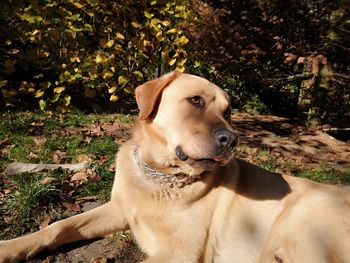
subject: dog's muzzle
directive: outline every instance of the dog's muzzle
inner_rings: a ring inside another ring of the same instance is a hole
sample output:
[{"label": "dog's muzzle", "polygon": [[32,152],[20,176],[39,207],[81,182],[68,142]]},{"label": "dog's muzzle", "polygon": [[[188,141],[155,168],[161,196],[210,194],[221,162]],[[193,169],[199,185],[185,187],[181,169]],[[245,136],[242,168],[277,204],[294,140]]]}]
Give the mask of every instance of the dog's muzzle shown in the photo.
[{"label": "dog's muzzle", "polygon": [[198,166],[210,169],[218,165],[223,165],[233,157],[234,148],[237,143],[237,139],[236,135],[232,132],[226,129],[219,129],[214,131],[214,137],[216,145],[215,149],[213,152],[202,158],[193,158],[187,155],[183,150],[181,146],[177,146],[175,150],[176,155],[179,160],[183,161],[187,161],[192,164]]},{"label": "dog's muzzle", "polygon": [[186,161],[189,157],[189,156],[185,154],[180,146],[177,146],[175,150],[176,154],[177,157],[182,161]]}]

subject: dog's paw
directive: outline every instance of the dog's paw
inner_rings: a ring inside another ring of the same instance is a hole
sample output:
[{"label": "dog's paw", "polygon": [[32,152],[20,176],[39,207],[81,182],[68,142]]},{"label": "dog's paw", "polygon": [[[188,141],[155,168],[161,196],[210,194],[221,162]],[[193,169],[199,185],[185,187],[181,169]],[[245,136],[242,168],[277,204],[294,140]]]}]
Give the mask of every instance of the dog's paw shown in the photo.
[{"label": "dog's paw", "polygon": [[12,250],[10,246],[9,241],[0,241],[0,263],[5,263],[14,261],[15,259],[12,254]]},{"label": "dog's paw", "polygon": [[14,262],[18,260],[24,259],[28,259],[29,258],[36,253],[36,250],[30,250],[25,242],[17,242],[20,240],[16,239],[12,239],[14,240],[0,241],[0,263],[3,263]]}]

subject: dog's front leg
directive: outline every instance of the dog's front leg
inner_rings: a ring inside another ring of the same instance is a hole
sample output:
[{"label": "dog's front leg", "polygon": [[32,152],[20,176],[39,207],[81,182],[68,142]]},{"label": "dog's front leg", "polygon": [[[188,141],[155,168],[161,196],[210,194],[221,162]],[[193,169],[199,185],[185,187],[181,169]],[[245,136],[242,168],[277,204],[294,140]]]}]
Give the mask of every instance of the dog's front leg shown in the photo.
[{"label": "dog's front leg", "polygon": [[6,241],[0,241],[0,262],[9,262],[20,259],[28,259],[46,248],[49,249],[53,249],[59,246],[70,242],[87,239],[101,237],[127,229],[127,222],[118,204],[110,202],[99,207],[84,213],[62,220],[52,224],[46,228],[37,232],[18,238]]}]

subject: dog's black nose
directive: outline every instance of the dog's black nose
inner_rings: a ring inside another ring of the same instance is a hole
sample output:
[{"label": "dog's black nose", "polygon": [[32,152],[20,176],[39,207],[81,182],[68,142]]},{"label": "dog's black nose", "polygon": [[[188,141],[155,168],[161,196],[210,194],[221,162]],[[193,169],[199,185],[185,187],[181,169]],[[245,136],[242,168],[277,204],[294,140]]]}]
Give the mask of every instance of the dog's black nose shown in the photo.
[{"label": "dog's black nose", "polygon": [[237,138],[234,133],[226,129],[219,129],[215,131],[215,138],[216,142],[221,146],[219,147],[224,147],[229,146],[234,147],[237,143]]}]

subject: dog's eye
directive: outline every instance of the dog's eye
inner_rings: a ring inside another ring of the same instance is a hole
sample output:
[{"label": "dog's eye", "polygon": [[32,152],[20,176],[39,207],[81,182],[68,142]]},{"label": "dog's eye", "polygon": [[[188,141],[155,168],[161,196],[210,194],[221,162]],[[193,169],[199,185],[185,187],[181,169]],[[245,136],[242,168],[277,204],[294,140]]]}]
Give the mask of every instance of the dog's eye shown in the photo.
[{"label": "dog's eye", "polygon": [[229,121],[231,120],[231,114],[232,112],[231,107],[229,107],[224,111],[223,116],[224,118]]},{"label": "dog's eye", "polygon": [[201,108],[203,108],[205,103],[203,98],[199,96],[195,96],[191,97],[187,98],[187,99],[190,103],[196,107]]}]

